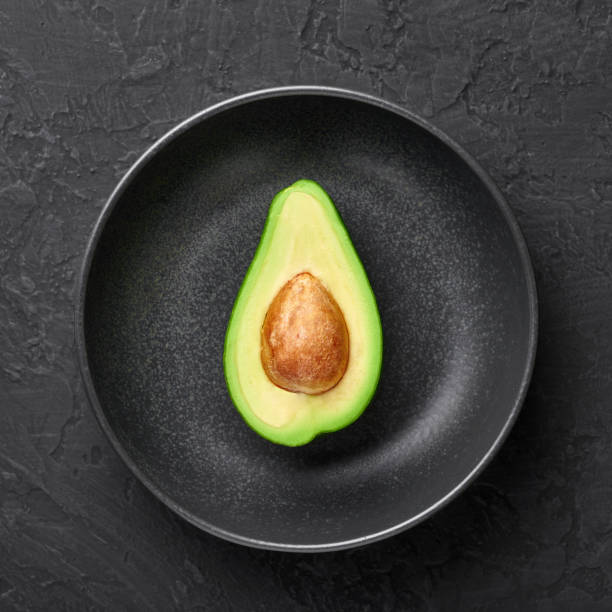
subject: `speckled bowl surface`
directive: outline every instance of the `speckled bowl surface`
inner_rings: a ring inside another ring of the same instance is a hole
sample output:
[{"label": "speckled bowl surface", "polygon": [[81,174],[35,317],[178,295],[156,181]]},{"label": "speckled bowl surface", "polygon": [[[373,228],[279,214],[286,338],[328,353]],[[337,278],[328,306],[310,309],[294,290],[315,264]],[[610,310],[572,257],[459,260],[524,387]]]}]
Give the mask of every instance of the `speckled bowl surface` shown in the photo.
[{"label": "speckled bowl surface", "polygon": [[[125,462],[153,493],[187,520],[216,535],[248,545],[287,550],[312,551],[346,548],[379,539],[418,523],[464,489],[501,445],[521,406],[532,368],[536,342],[536,292],[527,249],[506,202],[476,162],[438,130],[399,108],[362,94],[326,88],[300,87],[269,90],[242,96],[203,111],[172,130],[139,159],[112,194],[90,240],[82,271],[76,322],[77,342],[84,380],[100,424]],[[318,181],[334,200],[363,262],[378,301],[384,333],[383,371],[376,396],[362,417],[349,427],[299,448],[279,447],[259,437],[245,424],[230,401],[224,380],[222,358],[224,336],[232,305],[260,237],[268,206],[276,192],[302,177]]]}]

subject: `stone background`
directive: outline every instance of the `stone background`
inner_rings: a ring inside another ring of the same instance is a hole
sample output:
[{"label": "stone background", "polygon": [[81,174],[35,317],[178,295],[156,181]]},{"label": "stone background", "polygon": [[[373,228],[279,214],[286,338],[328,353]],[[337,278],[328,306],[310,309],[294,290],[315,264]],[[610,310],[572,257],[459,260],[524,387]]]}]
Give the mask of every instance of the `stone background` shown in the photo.
[{"label": "stone background", "polygon": [[[612,610],[612,63],[612,6],[606,1],[524,0],[463,1],[335,0],[285,1],[0,0],[0,610],[517,610]],[[431,520],[397,537],[357,550],[311,556],[249,550],[202,533],[176,517],[137,483],[106,442],[87,403],[76,363],[73,335],[75,282],[89,232],[114,185],[139,154],[170,127],[211,103],[257,88],[289,84],[327,84],[374,93],[419,113],[450,134],[480,161],[507,197],[523,229],[532,255],[540,295],[541,333],[535,374],[526,405],[506,445],[475,485]]]}]

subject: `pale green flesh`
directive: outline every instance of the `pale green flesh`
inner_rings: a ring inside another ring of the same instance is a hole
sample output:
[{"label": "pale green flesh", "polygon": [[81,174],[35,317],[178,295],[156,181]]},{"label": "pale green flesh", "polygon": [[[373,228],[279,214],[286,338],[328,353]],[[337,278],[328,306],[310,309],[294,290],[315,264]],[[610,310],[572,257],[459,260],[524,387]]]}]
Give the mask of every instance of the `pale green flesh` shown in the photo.
[{"label": "pale green flesh", "polygon": [[[321,187],[312,181],[301,180],[280,192],[272,201],[260,243],[238,294],[231,316],[225,340],[224,365],[226,381],[232,400],[248,424],[259,434],[275,443],[293,446],[305,445],[320,433],[336,431],[348,425],[358,418],[368,404],[377,386],[382,362],[382,331],[376,302],[365,272],[335,206]],[[319,395],[293,393],[275,386],[264,372],[260,356],[260,336],[263,320],[270,304],[282,286],[299,272],[310,272],[322,282],[337,302],[344,315],[349,333],[350,351],[347,369],[341,381],[331,390]]]}]

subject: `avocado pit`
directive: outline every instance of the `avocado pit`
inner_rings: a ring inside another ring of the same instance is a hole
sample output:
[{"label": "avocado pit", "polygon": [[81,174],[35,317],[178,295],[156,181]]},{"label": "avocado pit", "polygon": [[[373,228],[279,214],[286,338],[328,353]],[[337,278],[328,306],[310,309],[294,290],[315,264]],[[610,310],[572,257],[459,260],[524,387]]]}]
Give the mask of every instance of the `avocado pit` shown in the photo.
[{"label": "avocado pit", "polygon": [[261,360],[266,375],[275,385],[289,391],[315,395],[326,392],[338,384],[347,369],[349,353],[349,334],[343,314],[335,300],[318,278],[307,272],[301,272],[287,281],[272,301],[265,316],[261,332]]}]

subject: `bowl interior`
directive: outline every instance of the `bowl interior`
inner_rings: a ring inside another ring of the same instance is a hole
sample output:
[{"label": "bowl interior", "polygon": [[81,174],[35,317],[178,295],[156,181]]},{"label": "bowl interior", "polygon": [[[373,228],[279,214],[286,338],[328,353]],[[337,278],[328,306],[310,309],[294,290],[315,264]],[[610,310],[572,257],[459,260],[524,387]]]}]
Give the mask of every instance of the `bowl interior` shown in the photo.
[{"label": "bowl interior", "polygon": [[[460,155],[427,130],[386,109],[359,100],[323,95],[291,95],[254,100],[225,110],[196,123],[157,151],[115,198],[114,207],[93,248],[84,301],[83,337],[98,408],[115,438],[146,481],[179,512],[202,527],[240,541],[274,547],[338,546],[413,522],[453,491],[490,451],[514,415],[529,372],[533,350],[534,302],[525,254],[496,198]],[[256,248],[271,199],[280,190],[301,177],[318,181],[335,201],[365,267],[379,304],[384,334],[384,363],[377,395],[362,417],[349,428],[296,449],[276,446],[250,431],[233,406],[226,391],[222,362],[224,336],[232,304]]]}]

